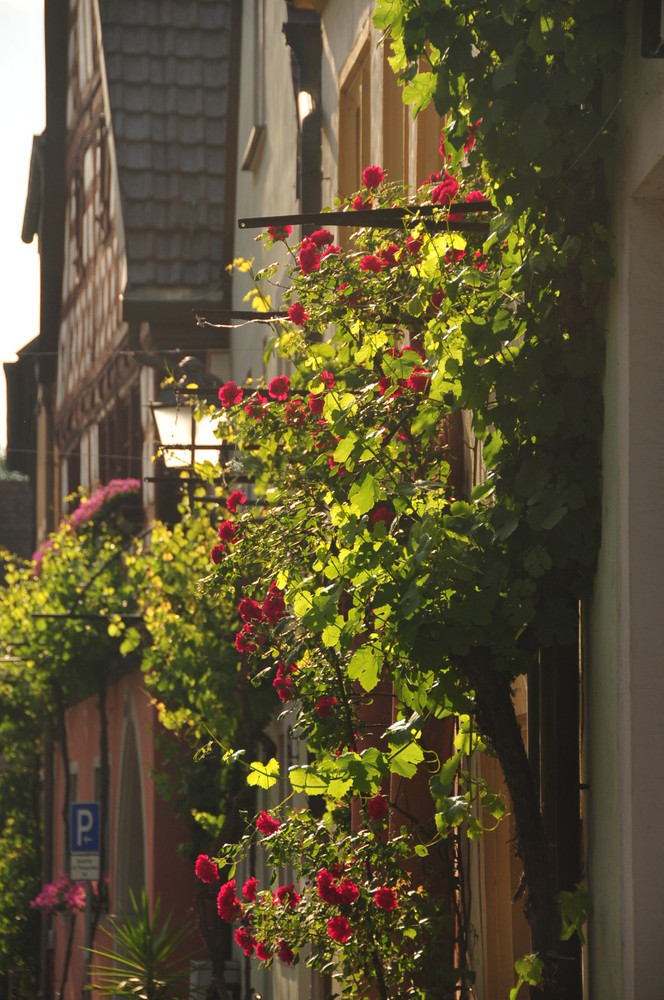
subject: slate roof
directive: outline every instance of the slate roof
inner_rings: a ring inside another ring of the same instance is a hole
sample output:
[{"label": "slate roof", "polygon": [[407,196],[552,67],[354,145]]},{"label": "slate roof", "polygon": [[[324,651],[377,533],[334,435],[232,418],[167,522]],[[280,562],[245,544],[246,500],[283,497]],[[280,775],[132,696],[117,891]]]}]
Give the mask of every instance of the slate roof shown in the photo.
[{"label": "slate roof", "polygon": [[119,178],[128,264],[127,298],[204,297],[220,293],[230,253],[234,206],[232,198],[235,154],[234,137],[236,111],[233,96],[233,53],[231,11],[234,0],[100,0],[103,44]]}]

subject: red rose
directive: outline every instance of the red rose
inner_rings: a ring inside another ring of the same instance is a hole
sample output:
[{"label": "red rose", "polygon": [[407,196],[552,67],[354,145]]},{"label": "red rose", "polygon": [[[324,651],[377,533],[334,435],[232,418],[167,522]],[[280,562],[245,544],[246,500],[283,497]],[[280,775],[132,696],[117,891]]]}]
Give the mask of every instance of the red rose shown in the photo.
[{"label": "red rose", "polygon": [[292,225],[286,224],[287,225],[276,227],[278,226],[268,226],[267,231],[273,242],[280,241],[286,241],[284,240],[292,234]]},{"label": "red rose", "polygon": [[481,251],[477,250],[474,255],[473,266],[481,272],[485,272],[487,265],[486,259],[483,259]]},{"label": "red rose", "polygon": [[326,385],[328,389],[332,389],[335,384],[335,379],[334,374],[326,370],[321,373],[319,377],[322,382]]},{"label": "red rose", "polygon": [[224,408],[230,407],[232,405],[237,404],[242,400],[243,394],[243,390],[233,381],[228,381],[219,389],[218,396],[219,400]]},{"label": "red rose", "polygon": [[464,154],[470,152],[473,148],[476,142],[476,131],[482,121],[481,118],[469,126],[467,139],[463,147]]},{"label": "red rose", "polygon": [[239,947],[243,949],[244,955],[248,957],[252,955],[255,947],[255,940],[249,930],[242,927],[237,927],[234,933],[235,940]]},{"label": "red rose", "polygon": [[317,877],[317,888],[319,897],[326,903],[337,904],[340,902],[340,896],[337,888],[335,884],[335,876],[333,872],[323,868],[319,870]]},{"label": "red rose", "polygon": [[423,369],[416,367],[407,381],[407,384],[413,391],[423,393],[426,389],[430,379],[430,373]]},{"label": "red rose", "polygon": [[287,398],[290,385],[290,380],[288,376],[276,376],[268,383],[268,392],[270,397],[276,400],[285,401]]},{"label": "red rose", "polygon": [[279,820],[270,816],[266,811],[261,811],[256,821],[256,825],[258,830],[265,835],[270,835],[276,832],[279,828],[281,824]]},{"label": "red rose", "polygon": [[387,526],[391,523],[394,518],[394,511],[392,507],[384,503],[378,503],[369,514],[368,519],[369,524],[372,528],[382,522]]},{"label": "red rose", "polygon": [[236,880],[232,879],[220,888],[217,898],[217,908],[219,916],[227,922],[231,923],[242,911],[242,906],[236,894]]},{"label": "red rose", "polygon": [[219,537],[222,542],[228,542],[232,543],[237,529],[233,521],[225,520],[219,524],[218,531]]},{"label": "red rose", "polygon": [[238,504],[245,505],[247,497],[241,490],[233,490],[226,500],[226,508],[232,513],[236,513]]},{"label": "red rose", "polygon": [[387,911],[395,909],[397,905],[397,899],[396,892],[391,888],[387,887],[383,887],[376,890],[374,897],[376,905],[380,908]]},{"label": "red rose", "polygon": [[383,267],[392,267],[397,265],[396,255],[400,249],[397,245],[392,243],[385,248],[382,248],[379,252],[379,258],[383,263]]},{"label": "red rose", "polygon": [[372,165],[364,169],[362,175],[363,184],[370,190],[377,188],[384,179],[385,175],[381,167],[376,165]]},{"label": "red rose", "polygon": [[258,883],[258,880],[252,876],[244,884],[242,892],[246,900],[250,902],[255,902]]},{"label": "red rose", "polygon": [[257,648],[257,643],[250,640],[251,631],[249,626],[245,626],[236,636],[235,643],[237,651],[241,653],[253,653]]},{"label": "red rose", "polygon": [[326,696],[319,698],[316,704],[316,711],[320,718],[328,717],[332,712],[337,703],[337,697],[324,697]]},{"label": "red rose", "polygon": [[279,903],[286,906],[291,909],[295,909],[301,898],[299,893],[294,889],[293,882],[288,886],[280,886],[277,890],[276,895]]},{"label": "red rose", "polygon": [[254,621],[261,621],[264,617],[264,613],[259,603],[251,598],[243,597],[240,601],[238,607],[238,611],[244,623],[250,623]]},{"label": "red rose", "polygon": [[256,955],[258,959],[262,961],[266,961],[270,959],[272,954],[268,949],[264,942],[261,941],[256,944]]},{"label": "red rose", "polygon": [[294,950],[282,939],[277,942],[277,954],[281,962],[288,965],[292,965],[295,955]]},{"label": "red rose", "polygon": [[268,398],[257,391],[250,399],[244,408],[247,415],[252,416],[257,420],[262,419],[269,404]]},{"label": "red rose", "polygon": [[383,264],[379,258],[375,255],[366,255],[362,257],[359,267],[361,271],[376,273],[380,273],[383,268]]},{"label": "red rose", "polygon": [[212,547],[210,552],[210,556],[212,561],[215,565],[219,565],[223,559],[223,554],[225,550],[225,546],[222,544],[217,544]]},{"label": "red rose", "polygon": [[442,303],[446,296],[446,294],[443,289],[438,289],[431,297],[431,305],[436,311],[439,310]]},{"label": "red rose", "polygon": [[357,195],[353,202],[353,209],[357,211],[373,209],[373,200],[370,196],[364,199],[362,195]]},{"label": "red rose", "polygon": [[320,266],[320,257],[317,247],[309,238],[305,237],[302,242],[298,258],[302,273],[306,275],[318,270]]},{"label": "red rose", "polygon": [[263,602],[262,609],[268,622],[273,624],[279,621],[283,616],[285,612],[285,603],[283,595],[274,582],[271,583],[268,594]]},{"label": "red rose", "polygon": [[368,814],[373,820],[378,821],[382,820],[387,813],[388,805],[387,801],[383,795],[378,794],[367,801],[366,805]]},{"label": "red rose", "polygon": [[452,202],[458,190],[459,185],[455,178],[451,175],[446,175],[445,179],[435,187],[432,192],[431,199],[433,204],[448,205]]},{"label": "red rose", "polygon": [[195,874],[201,881],[207,884],[211,884],[218,880],[219,876],[217,864],[209,859],[209,856],[205,854],[200,854],[195,863]]},{"label": "red rose", "polygon": [[359,888],[351,879],[344,879],[339,883],[338,890],[340,901],[341,903],[348,904],[355,902],[359,896]]},{"label": "red rose", "polygon": [[310,392],[309,399],[309,409],[311,413],[317,415],[322,413],[324,409],[324,395],[315,395]]},{"label": "red rose", "polygon": [[423,242],[422,237],[409,236],[406,240],[405,244],[408,251],[412,256],[418,255],[421,250]]},{"label": "red rose", "polygon": [[331,255],[337,255],[341,252],[341,248],[339,245],[331,244],[324,248],[321,255],[321,261]]},{"label": "red rose", "polygon": [[306,413],[303,400],[299,398],[295,398],[288,402],[285,412],[285,418],[286,422],[293,426],[302,426],[306,419]]},{"label": "red rose", "polygon": [[327,245],[333,243],[333,235],[328,229],[319,229],[310,234],[309,239],[317,248],[321,249]]},{"label": "red rose", "polygon": [[347,942],[351,936],[351,929],[347,917],[339,915],[331,918],[328,922],[328,931],[329,935],[335,942],[343,944]]},{"label": "red rose", "polygon": [[300,302],[295,302],[290,307],[288,311],[288,316],[290,320],[298,325],[303,326],[309,317],[309,315]]}]

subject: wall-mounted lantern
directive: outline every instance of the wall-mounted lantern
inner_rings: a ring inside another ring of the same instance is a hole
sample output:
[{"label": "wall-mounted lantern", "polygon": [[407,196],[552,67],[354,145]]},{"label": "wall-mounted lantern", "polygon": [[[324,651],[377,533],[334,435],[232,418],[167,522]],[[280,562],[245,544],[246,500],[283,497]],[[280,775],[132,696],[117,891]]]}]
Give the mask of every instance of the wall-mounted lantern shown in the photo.
[{"label": "wall-mounted lantern", "polygon": [[172,399],[166,398],[150,404],[158,438],[159,450],[167,469],[181,470],[193,468],[194,464],[200,464],[206,461],[218,463],[222,444],[215,436],[216,423],[209,414],[204,413],[197,419],[194,415],[194,407],[180,400],[172,393]]}]

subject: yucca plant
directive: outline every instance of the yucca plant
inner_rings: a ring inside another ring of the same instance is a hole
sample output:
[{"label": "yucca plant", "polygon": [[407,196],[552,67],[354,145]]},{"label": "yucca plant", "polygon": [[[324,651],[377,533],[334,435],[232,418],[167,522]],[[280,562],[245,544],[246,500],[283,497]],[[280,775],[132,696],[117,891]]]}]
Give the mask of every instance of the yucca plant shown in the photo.
[{"label": "yucca plant", "polygon": [[196,955],[193,950],[186,954],[181,951],[192,931],[192,926],[187,923],[171,927],[171,914],[160,924],[160,899],[156,899],[152,916],[144,889],[139,903],[131,892],[131,908],[128,914],[110,920],[110,927],[106,930],[111,943],[108,949],[87,949],[90,955],[98,959],[105,959],[112,963],[107,966],[95,962],[92,968],[90,990],[96,990],[106,996],[131,997],[137,1000],[174,1000],[187,977],[189,960]]}]

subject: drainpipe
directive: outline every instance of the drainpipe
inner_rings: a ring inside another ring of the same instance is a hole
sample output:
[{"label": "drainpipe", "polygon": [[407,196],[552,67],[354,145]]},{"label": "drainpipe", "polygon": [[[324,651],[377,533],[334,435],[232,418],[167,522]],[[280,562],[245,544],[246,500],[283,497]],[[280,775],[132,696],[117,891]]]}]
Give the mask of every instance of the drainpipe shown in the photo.
[{"label": "drainpipe", "polygon": [[292,3],[287,3],[287,20],[283,26],[284,35],[291,50],[292,75],[298,126],[298,192],[302,213],[319,212],[321,208],[322,141],[322,86],[321,81],[322,41],[320,16],[316,11],[296,8]]}]

